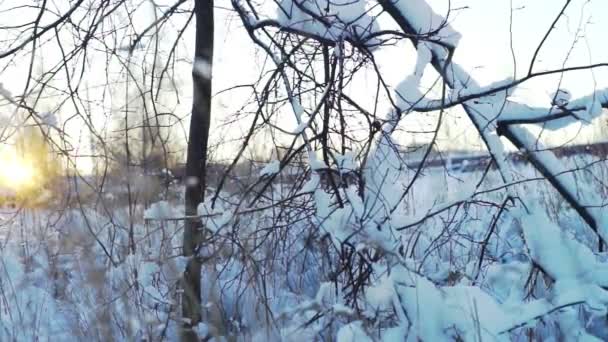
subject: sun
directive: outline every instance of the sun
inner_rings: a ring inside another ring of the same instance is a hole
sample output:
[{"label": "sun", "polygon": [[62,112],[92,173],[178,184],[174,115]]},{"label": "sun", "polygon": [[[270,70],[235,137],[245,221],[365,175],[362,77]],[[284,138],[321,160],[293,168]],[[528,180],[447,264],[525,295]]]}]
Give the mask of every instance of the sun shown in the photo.
[{"label": "sun", "polygon": [[26,190],[35,185],[36,172],[32,164],[22,158],[20,158],[13,154],[4,153],[0,155],[0,183],[5,187],[11,188],[17,192]]}]

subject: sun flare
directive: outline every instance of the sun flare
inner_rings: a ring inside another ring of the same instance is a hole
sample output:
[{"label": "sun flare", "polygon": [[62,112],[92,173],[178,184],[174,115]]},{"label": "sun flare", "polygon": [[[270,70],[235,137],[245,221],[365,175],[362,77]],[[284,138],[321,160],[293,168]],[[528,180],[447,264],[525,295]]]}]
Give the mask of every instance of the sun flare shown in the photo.
[{"label": "sun flare", "polygon": [[36,184],[35,183],[36,173],[32,164],[22,158],[20,158],[13,154],[4,153],[0,155],[0,184],[6,187],[11,188],[16,191],[21,191],[26,190]]}]

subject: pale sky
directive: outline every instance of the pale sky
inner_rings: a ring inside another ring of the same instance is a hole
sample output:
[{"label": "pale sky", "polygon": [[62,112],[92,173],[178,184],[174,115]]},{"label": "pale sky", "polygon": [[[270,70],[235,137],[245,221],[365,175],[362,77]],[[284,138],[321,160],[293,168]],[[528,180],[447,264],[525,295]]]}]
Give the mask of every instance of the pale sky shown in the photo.
[{"label": "pale sky", "polygon": [[[453,11],[450,16],[451,25],[462,35],[454,60],[469,71],[479,83],[485,84],[500,80],[513,75],[514,66],[510,43],[512,42],[519,78],[526,73],[533,52],[564,3],[556,0],[452,0],[430,0],[431,4],[438,14],[445,14],[449,3]],[[582,65],[608,61],[608,45],[604,36],[608,30],[608,0],[574,0],[567,11],[567,20],[561,19],[542,49],[534,70],[559,69],[569,55],[566,66]],[[224,9],[230,7],[229,0],[216,1],[216,36],[213,85],[215,92],[238,85],[250,83],[257,78],[263,54],[256,51],[235,13]],[[375,53],[381,62],[384,73],[390,84],[394,86],[404,79],[412,69],[415,58],[413,50],[408,43],[394,48],[381,49]],[[608,87],[608,68],[564,74],[561,87],[570,90],[574,97],[586,95],[596,87]],[[518,94],[519,99],[531,104],[544,105],[548,104],[550,94],[556,89],[560,75],[529,81]],[[236,90],[214,97],[214,124],[229,116],[245,103],[248,90]],[[176,114],[187,115],[190,108],[190,66],[184,62],[179,65],[181,103],[172,107]],[[0,82],[14,94],[19,94],[24,82],[23,78],[26,62],[0,73]],[[451,132],[460,136],[475,135],[468,124],[468,119],[463,115]],[[142,5],[141,14],[135,22],[136,26],[145,27],[152,18],[151,9]],[[403,124],[424,126],[430,122],[425,115],[412,115]],[[354,84],[349,91],[366,95],[367,89],[363,80],[358,84]],[[105,69],[100,67],[91,72],[87,77],[93,83],[98,76],[105,74]],[[193,42],[193,29],[189,29],[184,36],[184,46],[192,53],[192,48],[187,46],[189,42]],[[212,129],[212,139],[232,134],[224,129]],[[21,0],[4,0],[0,5],[3,9]],[[510,19],[511,5],[514,9],[512,16],[512,40],[510,40]],[[296,126],[294,120],[285,123],[285,128],[292,129]],[[242,130],[244,126],[231,125],[231,130]],[[74,124],[72,131],[82,130],[82,125]],[[55,0],[56,5],[65,6],[66,2]],[[454,117],[459,115],[458,109],[450,111]],[[45,56],[52,56],[54,51],[44,51]],[[2,22],[7,19],[0,16]],[[574,48],[570,51],[575,40]]]}]

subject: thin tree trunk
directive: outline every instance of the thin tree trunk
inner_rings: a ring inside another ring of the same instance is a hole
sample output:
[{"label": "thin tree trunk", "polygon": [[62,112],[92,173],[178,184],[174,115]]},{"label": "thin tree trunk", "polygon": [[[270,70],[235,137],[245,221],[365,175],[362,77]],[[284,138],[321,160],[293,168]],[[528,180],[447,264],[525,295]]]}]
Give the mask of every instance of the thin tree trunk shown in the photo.
[{"label": "thin tree trunk", "polygon": [[[214,31],[213,16],[213,0],[195,0],[196,33],[195,52],[195,63],[205,63],[208,67],[209,73],[200,73],[193,67],[193,103],[188,142],[185,181],[186,185],[185,200],[185,215],[190,216],[196,215],[198,206],[204,199],[207,150],[211,111],[211,68],[213,57],[213,35]],[[201,261],[196,256],[202,242],[202,222],[198,220],[186,220],[184,230],[183,250],[184,256],[189,258],[182,280],[182,314],[185,320],[182,333],[182,341],[198,341],[196,334],[192,329],[201,321]]]}]

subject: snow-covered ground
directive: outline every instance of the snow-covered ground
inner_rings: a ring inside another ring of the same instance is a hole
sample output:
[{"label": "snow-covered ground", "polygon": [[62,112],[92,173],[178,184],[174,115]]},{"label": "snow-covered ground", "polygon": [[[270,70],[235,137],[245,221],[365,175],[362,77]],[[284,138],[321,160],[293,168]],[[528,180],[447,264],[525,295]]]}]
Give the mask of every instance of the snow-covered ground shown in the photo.
[{"label": "snow-covered ground", "polygon": [[[357,194],[346,188],[344,195],[350,203],[341,209],[333,207],[326,191],[310,186],[314,194],[298,196],[289,206],[247,211],[227,199],[217,204],[207,224],[215,229],[201,254],[205,260],[202,274],[204,315],[198,333],[215,337],[216,341],[232,338],[243,341],[336,339],[340,341],[401,341],[406,336],[416,336],[429,341],[449,340],[459,337],[467,341],[548,339],[608,338],[605,311],[606,296],[600,287],[608,285],[604,254],[597,254],[597,239],[587,226],[530,166],[521,164],[516,169],[522,183],[512,186],[538,207],[531,215],[511,208],[499,209],[506,196],[495,170],[489,172],[481,186],[474,188],[483,172],[451,173],[429,168],[390,216],[390,225],[367,231],[367,222],[382,223],[365,213],[374,210],[376,204],[358,200]],[[178,331],[178,280],[186,262],[181,255],[183,221],[176,220],[183,211],[180,199],[131,208],[117,207],[3,210],[0,215],[0,340],[176,340]],[[608,171],[605,162],[592,163],[592,157],[583,155],[567,159],[569,167],[589,165],[576,173],[579,188],[602,180]],[[395,190],[408,183],[413,173],[405,172],[389,185]],[[286,196],[279,183],[271,192],[273,196]],[[542,276],[537,267],[542,267],[554,280]],[[558,323],[571,327],[569,331],[558,330]],[[532,264],[532,258],[546,263]],[[392,250],[396,256],[381,254]],[[522,245],[522,233],[528,245]]]}]

